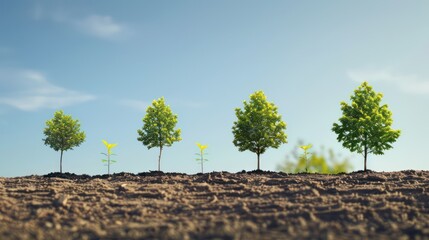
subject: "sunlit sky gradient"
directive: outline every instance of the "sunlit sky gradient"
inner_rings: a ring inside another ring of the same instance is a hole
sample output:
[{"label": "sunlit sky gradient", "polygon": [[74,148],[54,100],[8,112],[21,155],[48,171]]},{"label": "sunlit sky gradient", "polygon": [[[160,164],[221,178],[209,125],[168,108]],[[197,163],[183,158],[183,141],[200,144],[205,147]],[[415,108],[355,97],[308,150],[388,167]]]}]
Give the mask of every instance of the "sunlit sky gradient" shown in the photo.
[{"label": "sunlit sky gradient", "polygon": [[164,96],[174,112],[178,114],[183,141],[165,149],[160,169],[167,172],[197,173],[200,167],[194,159],[198,149],[196,142],[208,144],[208,161],[204,167],[209,171],[229,171],[254,170],[256,166],[256,155],[250,152],[239,152],[232,142],[231,127],[235,119],[234,110],[255,91],[263,89],[269,100],[277,105],[287,126],[288,143],[277,149],[270,149],[261,157],[261,169],[273,170],[296,145],[299,139],[316,146],[316,150],[323,145],[351,158],[356,170],[363,168],[362,157],[341,147],[330,127],[341,116],[340,101],[348,100],[354,89],[364,80],[369,81],[376,91],[384,94],[383,103],[387,103],[393,113],[395,128],[402,130],[402,136],[384,156],[369,156],[368,168],[378,171],[393,171],[407,169],[429,170],[427,155],[429,128],[429,24],[429,1],[230,1],[12,1],[0,0],[0,176],[18,176],[59,171],[59,154],[43,144],[45,121],[53,117],[54,111],[60,109],[80,120],[82,128],[87,134],[86,142],[74,150],[64,153],[63,170],[80,174],[104,174],[107,170],[101,162],[101,152],[105,150],[101,140],[119,144],[114,150],[118,163],[112,167],[113,172],[139,172],[156,170],[158,149],[149,150],[136,140],[146,108],[153,99]]}]

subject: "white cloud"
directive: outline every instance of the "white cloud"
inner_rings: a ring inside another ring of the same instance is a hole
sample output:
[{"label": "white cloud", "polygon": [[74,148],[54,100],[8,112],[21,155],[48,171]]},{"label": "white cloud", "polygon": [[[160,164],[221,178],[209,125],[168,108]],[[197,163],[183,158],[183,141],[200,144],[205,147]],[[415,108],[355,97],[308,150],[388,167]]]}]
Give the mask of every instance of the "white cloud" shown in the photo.
[{"label": "white cloud", "polygon": [[36,20],[41,20],[46,19],[57,23],[62,24],[68,25],[75,28],[79,31],[92,36],[105,39],[117,39],[127,37],[131,31],[130,32],[130,27],[113,19],[110,15],[105,15],[91,14],[84,17],[79,17],[73,16],[67,12],[63,10],[50,10],[45,8],[40,5],[36,5],[33,10],[33,18]]},{"label": "white cloud", "polygon": [[140,111],[146,111],[147,107],[152,103],[149,102],[137,100],[123,99],[125,100],[121,100],[120,103],[121,105]]},{"label": "white cloud", "polygon": [[126,27],[125,26],[114,21],[111,16],[92,15],[82,20],[77,22],[77,26],[87,33],[101,38],[116,38],[124,35]]},{"label": "white cloud", "polygon": [[352,80],[359,82],[365,81],[372,82],[383,82],[394,85],[401,90],[407,93],[414,94],[429,94],[429,79],[423,78],[416,75],[408,75],[394,74],[391,70],[387,69],[382,70],[364,71],[348,71],[347,74]]},{"label": "white cloud", "polygon": [[50,83],[45,76],[41,72],[29,70],[8,70],[10,71],[0,70],[0,83],[1,91],[0,104],[6,105],[25,111],[34,111],[45,108],[49,108],[54,109],[85,102],[95,99],[93,95],[83,93],[63,88]]}]

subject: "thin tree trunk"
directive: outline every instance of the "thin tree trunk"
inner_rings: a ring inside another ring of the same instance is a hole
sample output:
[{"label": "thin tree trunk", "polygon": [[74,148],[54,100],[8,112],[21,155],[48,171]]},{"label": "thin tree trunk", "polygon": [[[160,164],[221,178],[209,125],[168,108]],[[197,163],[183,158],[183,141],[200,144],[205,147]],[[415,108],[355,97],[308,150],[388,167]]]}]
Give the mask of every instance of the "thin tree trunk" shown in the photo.
[{"label": "thin tree trunk", "polygon": [[162,147],[161,145],[160,150],[158,162],[158,171],[160,171],[160,166],[162,151]]},{"label": "thin tree trunk", "polygon": [[367,169],[367,161],[368,149],[366,145],[364,151],[365,151],[364,154],[364,170],[366,173]]},{"label": "thin tree trunk", "polygon": [[62,160],[63,154],[63,150],[61,150],[60,161],[60,173],[62,173]]},{"label": "thin tree trunk", "polygon": [[259,172],[260,168],[260,154],[261,153],[257,152],[257,169]]}]

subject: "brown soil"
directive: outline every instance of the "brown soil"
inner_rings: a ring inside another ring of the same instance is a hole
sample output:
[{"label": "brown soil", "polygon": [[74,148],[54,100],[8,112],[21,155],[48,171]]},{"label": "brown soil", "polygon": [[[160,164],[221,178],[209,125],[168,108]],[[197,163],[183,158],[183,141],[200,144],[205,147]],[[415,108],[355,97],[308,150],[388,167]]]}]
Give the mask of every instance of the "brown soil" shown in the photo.
[{"label": "brown soil", "polygon": [[110,177],[104,176],[89,177],[70,174],[58,174],[13,178],[0,178],[0,239],[272,239],[429,239],[429,171],[403,171],[386,173],[362,172],[339,175],[300,174],[292,175],[271,172],[229,173],[224,172],[199,175],[148,173],[136,175],[125,173],[117,174]]}]

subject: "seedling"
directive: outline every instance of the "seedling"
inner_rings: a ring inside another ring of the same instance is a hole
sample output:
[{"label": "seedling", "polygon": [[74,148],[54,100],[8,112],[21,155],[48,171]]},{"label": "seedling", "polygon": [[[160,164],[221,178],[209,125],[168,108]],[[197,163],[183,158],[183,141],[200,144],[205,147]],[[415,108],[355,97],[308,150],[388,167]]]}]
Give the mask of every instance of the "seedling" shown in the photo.
[{"label": "seedling", "polygon": [[[331,148],[326,152],[324,147],[320,147],[320,151],[312,150],[310,156],[308,156],[308,163],[307,168],[309,172],[324,174],[334,174],[350,172],[354,169],[350,163],[348,157],[343,157],[339,154],[336,154]],[[283,172],[290,173],[300,173],[304,172],[307,163],[305,159],[301,156],[302,154],[301,150],[302,142],[299,142],[297,145],[290,153],[286,154],[286,158],[284,162],[278,165],[277,165],[276,169]]]},{"label": "seedling", "polygon": [[107,164],[108,170],[108,175],[110,175],[110,165],[117,162],[116,160],[111,159],[112,154],[113,155],[117,155],[112,153],[111,149],[117,146],[117,144],[113,144],[109,143],[105,140],[102,140],[103,144],[106,146],[107,150],[107,154],[105,153],[100,153],[107,156],[107,159],[102,159],[102,162]]},{"label": "seedling", "polygon": [[200,151],[200,152],[195,154],[199,156],[200,157],[195,159],[200,162],[201,166],[201,173],[203,173],[204,169],[204,162],[209,160],[204,158],[204,156],[208,154],[203,152],[205,151],[204,150],[209,146],[207,145],[203,145],[199,143],[197,143],[195,144],[199,147]]},{"label": "seedling", "polygon": [[302,157],[305,161],[306,165],[305,172],[308,173],[308,155],[311,153],[308,153],[308,151],[312,146],[311,144],[307,144],[309,145],[304,145],[299,147],[304,150],[304,152],[302,156]]}]

